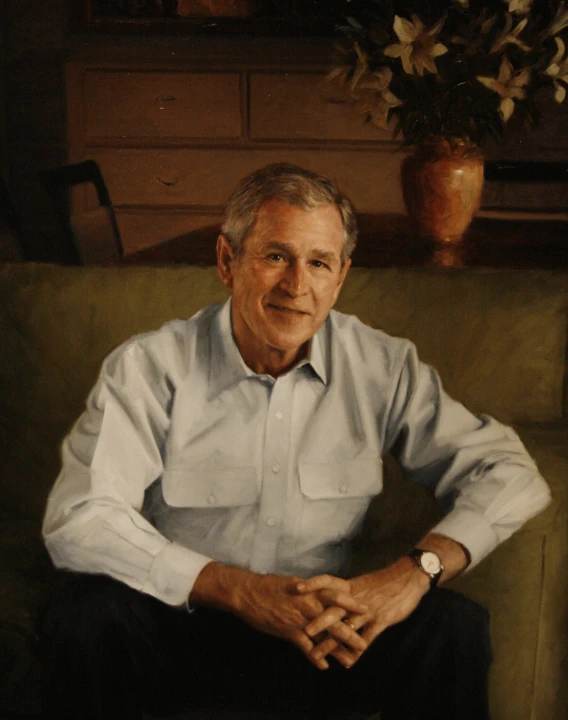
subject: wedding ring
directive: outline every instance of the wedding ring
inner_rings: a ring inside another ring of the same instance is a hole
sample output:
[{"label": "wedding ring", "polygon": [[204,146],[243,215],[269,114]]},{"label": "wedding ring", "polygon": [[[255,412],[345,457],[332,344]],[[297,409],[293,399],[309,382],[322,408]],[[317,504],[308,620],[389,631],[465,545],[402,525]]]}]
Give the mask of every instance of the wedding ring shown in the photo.
[{"label": "wedding ring", "polygon": [[346,620],[345,624],[355,631],[356,633],[357,631],[357,630],[355,626],[351,622],[347,621]]}]

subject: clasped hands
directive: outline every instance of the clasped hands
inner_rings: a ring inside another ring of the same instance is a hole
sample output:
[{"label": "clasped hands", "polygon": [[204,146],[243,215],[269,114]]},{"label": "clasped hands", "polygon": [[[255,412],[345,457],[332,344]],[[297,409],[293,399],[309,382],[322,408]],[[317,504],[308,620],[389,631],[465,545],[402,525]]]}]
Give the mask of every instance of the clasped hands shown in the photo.
[{"label": "clasped hands", "polygon": [[332,656],[346,668],[351,667],[384,629],[406,618],[416,607],[429,586],[428,578],[416,569],[414,562],[404,558],[387,568],[348,580],[329,575],[320,575],[304,580],[294,576],[260,575],[251,574],[242,591],[237,614],[258,630],[287,639],[295,644],[317,668],[323,670],[329,667],[328,656]]}]

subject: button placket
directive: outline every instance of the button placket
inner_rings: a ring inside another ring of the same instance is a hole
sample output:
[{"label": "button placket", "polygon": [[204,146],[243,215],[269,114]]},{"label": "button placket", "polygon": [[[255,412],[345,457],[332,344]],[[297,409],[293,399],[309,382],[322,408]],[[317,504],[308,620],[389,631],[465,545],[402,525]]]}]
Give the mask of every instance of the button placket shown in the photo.
[{"label": "button placket", "polygon": [[272,388],[267,410],[263,456],[263,472],[259,513],[259,521],[255,535],[251,561],[251,569],[270,568],[274,567],[276,562],[276,553],[286,501],[287,487],[286,483],[287,447],[289,442],[293,385],[289,376],[277,379]]}]

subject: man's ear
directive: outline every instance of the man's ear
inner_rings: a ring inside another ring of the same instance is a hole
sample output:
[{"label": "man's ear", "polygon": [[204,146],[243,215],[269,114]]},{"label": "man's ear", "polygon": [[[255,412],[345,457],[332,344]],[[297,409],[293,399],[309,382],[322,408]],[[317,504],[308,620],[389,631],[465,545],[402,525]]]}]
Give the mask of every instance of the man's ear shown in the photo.
[{"label": "man's ear", "polygon": [[233,269],[232,265],[234,260],[234,253],[228,239],[224,234],[219,234],[216,247],[217,265],[218,272],[222,282],[228,288],[232,288],[233,280]]}]

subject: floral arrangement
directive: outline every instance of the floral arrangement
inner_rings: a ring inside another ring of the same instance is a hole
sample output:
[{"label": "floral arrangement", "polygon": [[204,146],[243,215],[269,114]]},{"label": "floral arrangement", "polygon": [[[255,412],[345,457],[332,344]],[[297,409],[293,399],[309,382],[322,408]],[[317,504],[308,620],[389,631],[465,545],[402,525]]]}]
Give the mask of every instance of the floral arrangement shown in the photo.
[{"label": "floral arrangement", "polygon": [[437,139],[483,146],[490,136],[500,141],[509,125],[531,126],[538,123],[542,86],[550,86],[558,104],[565,100],[568,83],[568,55],[567,50],[568,4],[552,0],[367,0],[353,6],[352,16],[339,29],[345,36],[335,43],[339,63],[330,76],[345,83],[369,121],[382,128],[393,128],[394,136],[402,135],[404,145],[413,145]]}]

